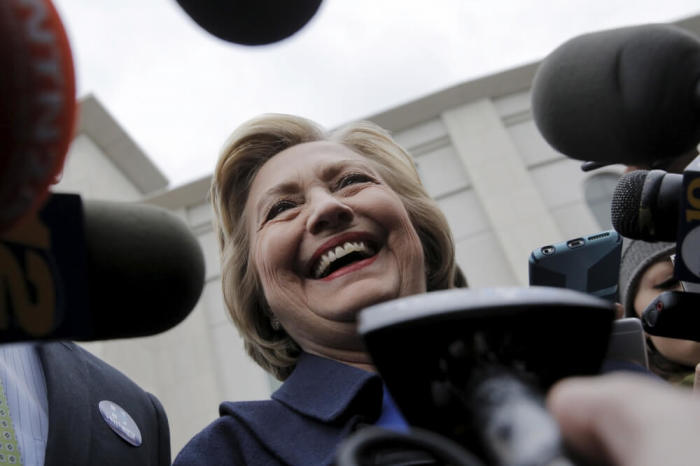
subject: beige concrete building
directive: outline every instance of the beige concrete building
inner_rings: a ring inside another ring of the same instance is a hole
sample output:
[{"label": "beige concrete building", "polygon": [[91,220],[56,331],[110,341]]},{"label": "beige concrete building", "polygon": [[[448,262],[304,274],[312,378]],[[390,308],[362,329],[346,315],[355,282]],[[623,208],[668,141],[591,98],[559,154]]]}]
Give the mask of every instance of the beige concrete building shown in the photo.
[{"label": "beige concrete building", "polygon": [[[608,210],[611,193],[623,167],[613,166],[587,173],[580,171],[580,162],[570,160],[550,148],[536,130],[530,110],[530,87],[537,62],[452,87],[367,118],[390,130],[398,141],[412,153],[428,191],[437,200],[450,222],[457,246],[458,261],[472,287],[527,286],[528,255],[536,247],[610,228]],[[242,350],[242,341],[227,316],[220,291],[219,255],[211,224],[212,214],[207,199],[210,176],[170,190],[164,177],[92,96],[83,99],[80,131],[73,144],[59,190],[82,193],[85,198],[148,202],[171,210],[188,223],[200,241],[206,260],[206,284],[200,301],[185,322],[162,335],[146,338],[86,344],[87,348],[114,365],[161,399],[169,416],[174,454],[197,432],[216,417],[220,400],[244,400],[266,398],[275,385],[271,378],[249,360]],[[700,15],[679,23],[700,35]]]}]

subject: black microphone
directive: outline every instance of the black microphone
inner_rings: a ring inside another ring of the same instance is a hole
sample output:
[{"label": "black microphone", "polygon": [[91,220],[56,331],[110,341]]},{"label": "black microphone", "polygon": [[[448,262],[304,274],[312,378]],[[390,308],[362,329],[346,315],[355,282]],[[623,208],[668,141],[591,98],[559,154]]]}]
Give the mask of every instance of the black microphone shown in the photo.
[{"label": "black microphone", "polygon": [[700,156],[687,166],[682,175],[668,173],[661,170],[638,170],[623,175],[616,186],[611,205],[611,220],[614,228],[621,234],[629,238],[651,241],[667,241],[676,243],[676,259],[674,263],[674,275],[678,280],[700,283],[700,257],[698,253],[700,246]]},{"label": "black microphone", "polygon": [[537,71],[532,88],[532,110],[537,127],[549,144],[571,158],[605,163],[646,164],[687,153],[700,142],[700,39],[677,26],[656,24],[621,28],[582,35],[567,41],[545,58]]},{"label": "black microphone", "polygon": [[691,293],[680,291],[666,291],[657,296],[647,307],[642,314],[642,325],[646,333],[657,336],[689,340],[700,341],[700,293]]},{"label": "black microphone", "polygon": [[[358,330],[378,372],[409,425],[436,432],[458,443],[489,464],[571,464],[555,423],[549,417],[541,397],[557,380],[574,375],[591,375],[599,373],[609,345],[615,311],[613,303],[584,293],[561,288],[532,287],[526,288],[455,289],[435,291],[388,301],[365,308],[359,313]],[[565,330],[575,321],[577,330]]]},{"label": "black microphone", "polygon": [[213,35],[226,41],[244,45],[264,45],[276,42],[291,36],[303,27],[315,14],[321,4],[321,0],[299,0],[289,1],[267,0],[177,0],[177,2],[197,24]]},{"label": "black microphone", "polygon": [[614,229],[624,236],[630,238],[648,241],[662,241],[675,242],[677,237],[680,201],[683,188],[683,175],[668,173],[661,170],[637,170],[625,174],[620,178],[615,188],[611,204],[611,219]]},{"label": "black microphone", "polygon": [[82,201],[77,194],[53,194],[39,212],[0,236],[0,342],[64,339],[87,341],[144,336],[162,332],[178,324],[189,314],[198,301],[204,282],[204,260],[200,246],[184,222],[165,209],[147,205],[99,201]]}]

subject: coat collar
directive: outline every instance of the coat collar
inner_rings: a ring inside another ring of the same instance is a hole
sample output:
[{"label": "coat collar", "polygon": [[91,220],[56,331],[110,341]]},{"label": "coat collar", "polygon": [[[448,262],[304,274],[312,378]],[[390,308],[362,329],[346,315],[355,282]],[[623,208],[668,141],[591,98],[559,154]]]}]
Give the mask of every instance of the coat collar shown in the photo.
[{"label": "coat collar", "polygon": [[[383,391],[381,380],[378,375],[332,360],[304,353],[300,357],[292,374],[272,396],[273,400],[242,402],[225,402],[220,405],[220,416],[231,416],[244,425],[246,430],[256,437],[261,447],[284,464],[303,464],[326,465],[333,464],[337,446],[361,424],[373,424],[380,417]],[[260,464],[259,451],[251,446],[248,459],[251,464]]]},{"label": "coat collar", "polygon": [[376,420],[381,413],[382,399],[382,382],[378,375],[340,362],[306,353],[302,353],[293,372],[281,387],[271,397],[299,413],[326,423],[335,421],[342,417],[353,407],[353,414],[358,414],[369,420]]}]

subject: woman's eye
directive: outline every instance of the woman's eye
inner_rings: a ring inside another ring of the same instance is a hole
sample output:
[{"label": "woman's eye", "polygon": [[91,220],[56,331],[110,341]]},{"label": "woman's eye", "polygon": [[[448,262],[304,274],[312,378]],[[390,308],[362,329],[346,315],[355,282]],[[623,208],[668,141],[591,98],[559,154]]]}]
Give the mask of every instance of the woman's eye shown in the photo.
[{"label": "woman's eye", "polygon": [[360,183],[371,182],[374,180],[367,175],[359,173],[353,173],[345,176],[341,178],[337,185],[337,189],[341,189],[352,184],[356,184]]},{"label": "woman's eye", "polygon": [[269,210],[265,220],[268,221],[274,218],[286,210],[296,207],[295,203],[289,200],[282,200],[275,203]]},{"label": "woman's eye", "polygon": [[675,288],[680,284],[679,280],[674,277],[672,277],[662,282],[655,285],[654,286],[655,289],[662,290],[671,290]]}]

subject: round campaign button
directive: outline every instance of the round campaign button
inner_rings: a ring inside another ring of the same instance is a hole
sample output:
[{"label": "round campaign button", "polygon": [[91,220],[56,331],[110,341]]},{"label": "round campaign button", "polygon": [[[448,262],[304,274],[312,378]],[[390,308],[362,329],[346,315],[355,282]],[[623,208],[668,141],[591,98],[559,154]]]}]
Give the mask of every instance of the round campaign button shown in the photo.
[{"label": "round campaign button", "polygon": [[115,403],[107,400],[99,401],[99,410],[103,418],[110,428],[125,441],[130,444],[137,447],[142,444],[142,438],[139,428],[131,417],[125,410]]}]

